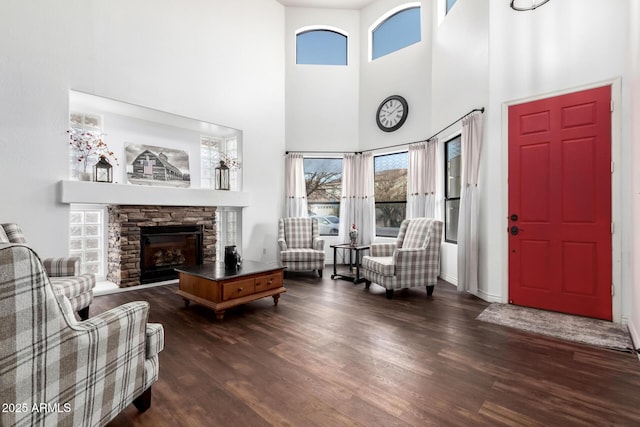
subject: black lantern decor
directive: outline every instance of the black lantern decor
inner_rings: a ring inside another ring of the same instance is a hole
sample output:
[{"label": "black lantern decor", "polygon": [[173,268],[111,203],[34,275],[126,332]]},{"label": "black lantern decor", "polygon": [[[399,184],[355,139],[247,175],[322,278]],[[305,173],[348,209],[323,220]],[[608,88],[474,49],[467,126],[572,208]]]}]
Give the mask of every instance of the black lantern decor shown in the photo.
[{"label": "black lantern decor", "polygon": [[100,157],[98,162],[94,165],[94,182],[105,182],[109,183],[113,182],[113,173],[112,166],[109,162],[105,157]]},{"label": "black lantern decor", "polygon": [[221,190],[229,190],[230,186],[229,172],[229,168],[224,161],[219,161],[220,165],[215,168],[215,181],[216,189]]}]

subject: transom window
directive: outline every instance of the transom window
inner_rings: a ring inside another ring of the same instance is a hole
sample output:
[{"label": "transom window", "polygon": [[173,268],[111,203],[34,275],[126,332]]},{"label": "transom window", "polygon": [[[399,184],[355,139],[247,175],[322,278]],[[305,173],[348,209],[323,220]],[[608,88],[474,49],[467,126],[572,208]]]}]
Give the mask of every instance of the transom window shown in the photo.
[{"label": "transom window", "polygon": [[370,33],[370,58],[373,60],[421,41],[421,36],[420,1],[403,5],[391,10],[374,24]]},{"label": "transom window", "polygon": [[296,35],[296,64],[329,65],[347,65],[347,35],[341,31],[325,27],[311,29],[307,27],[298,31]]},{"label": "transom window", "polygon": [[342,189],[342,164],[343,160],[340,158],[304,158],[304,170],[309,216],[317,218],[319,227],[319,231],[321,235],[338,235],[339,227],[340,202]]},{"label": "transom window", "polygon": [[452,7],[453,7],[457,0],[446,0],[446,14],[448,14]]},{"label": "transom window", "polygon": [[376,221],[376,236],[385,237],[397,237],[401,223],[406,217],[407,180],[408,158],[408,151],[396,153],[376,156],[374,158],[374,186]]},{"label": "transom window", "polygon": [[461,183],[461,136],[459,135],[445,142],[445,237],[445,241],[457,244],[458,221],[460,205]]}]

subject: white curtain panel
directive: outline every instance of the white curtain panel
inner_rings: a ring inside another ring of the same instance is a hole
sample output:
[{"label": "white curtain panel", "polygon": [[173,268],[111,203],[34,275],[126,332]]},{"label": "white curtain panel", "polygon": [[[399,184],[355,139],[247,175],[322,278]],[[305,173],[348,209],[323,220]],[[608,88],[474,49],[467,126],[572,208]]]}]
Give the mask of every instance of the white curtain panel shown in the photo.
[{"label": "white curtain panel", "polygon": [[356,159],[357,155],[354,153],[346,153],[343,158],[342,189],[340,208],[340,213],[339,236],[342,241],[346,243],[351,224],[355,223],[356,201],[356,180],[357,172]]},{"label": "white curtain panel", "polygon": [[436,160],[435,175],[435,186],[434,209],[434,218],[444,222],[444,156],[444,143],[441,143],[437,137],[433,137],[431,141],[435,141],[435,150],[436,154],[435,156]]},{"label": "white curtain panel", "polygon": [[358,244],[368,244],[372,242],[375,234],[375,210],[374,187],[374,166],[372,153],[367,152],[362,154],[355,154],[349,153],[344,155],[343,163],[342,194],[340,209],[340,225],[339,236],[345,243],[348,239],[348,233],[354,223],[358,231]]},{"label": "white curtain panel", "polygon": [[479,226],[479,195],[478,180],[483,134],[483,118],[481,112],[474,112],[464,118],[462,124],[461,153],[462,184],[458,228],[458,255],[457,259],[458,265],[458,291],[477,294],[478,288]]},{"label": "white curtain panel", "polygon": [[286,217],[308,217],[305,179],[304,174],[304,161],[302,153],[288,153],[286,156],[285,166],[286,170],[285,195],[285,213]]},{"label": "white curtain panel", "polygon": [[408,219],[422,217],[435,218],[436,210],[436,204],[437,142],[437,138],[433,138],[429,141],[409,145],[409,152],[408,176],[407,189],[407,211],[406,216]]}]

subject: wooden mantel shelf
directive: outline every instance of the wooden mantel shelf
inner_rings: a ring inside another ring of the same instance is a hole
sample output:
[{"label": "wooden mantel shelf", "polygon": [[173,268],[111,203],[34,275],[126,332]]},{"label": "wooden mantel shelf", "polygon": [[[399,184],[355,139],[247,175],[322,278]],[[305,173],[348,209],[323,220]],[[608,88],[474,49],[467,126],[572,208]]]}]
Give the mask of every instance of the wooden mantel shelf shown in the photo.
[{"label": "wooden mantel shelf", "polygon": [[116,184],[63,180],[58,183],[58,193],[60,202],[66,204],[74,203],[85,204],[126,205],[190,206],[248,207],[250,199],[250,193],[245,192],[216,190],[197,188],[177,188],[154,186],[145,186],[130,184]]}]

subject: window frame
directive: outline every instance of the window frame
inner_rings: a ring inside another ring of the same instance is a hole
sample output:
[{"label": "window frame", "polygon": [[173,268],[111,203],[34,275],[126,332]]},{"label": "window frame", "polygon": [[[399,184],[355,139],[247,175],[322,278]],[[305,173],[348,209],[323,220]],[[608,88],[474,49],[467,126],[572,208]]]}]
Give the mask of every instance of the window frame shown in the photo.
[{"label": "window frame", "polygon": [[[407,196],[407,191],[404,192],[404,200],[384,201],[380,201],[375,197],[376,179],[376,169],[375,165],[377,157],[381,157],[406,153],[407,157],[406,180],[405,187],[405,191],[408,184],[408,147],[406,150],[402,150],[377,154],[375,154],[373,160],[374,166],[373,170],[374,174],[373,181],[374,179],[374,212],[375,234],[375,238],[397,238],[397,233],[394,235],[384,235],[378,234],[377,217],[376,212],[378,204],[404,204],[405,210],[404,220],[406,218]],[[398,227],[398,233],[399,231],[399,225]]]},{"label": "window frame", "polygon": [[[242,150],[241,135],[217,136],[201,134],[199,139],[200,169],[200,188],[215,189],[215,169],[219,164],[221,155],[237,159],[237,167],[230,168],[230,191],[242,191]],[[211,162],[208,169],[204,163],[205,159],[202,153],[205,149],[209,151]],[[207,169],[209,177],[205,177],[205,170]],[[210,153],[214,151],[218,153],[214,156]],[[215,156],[216,161],[212,162]],[[215,143],[216,148],[212,148]]]},{"label": "window frame", "polygon": [[419,8],[421,12],[422,2],[409,2],[397,6],[391,9],[375,20],[368,30],[368,61],[371,62],[403,49],[422,41],[422,17],[420,11],[420,40],[396,50],[375,58],[373,56],[373,36],[375,31],[386,21],[399,13],[409,9]]},{"label": "window frame", "polygon": [[[457,0],[442,0],[444,1],[444,4],[445,16],[448,15],[451,10],[455,5],[457,2]],[[449,5],[450,1],[452,1],[451,5],[450,3]]]},{"label": "window frame", "polygon": [[[458,139],[462,145],[461,137],[461,133],[457,133],[444,141],[443,159],[444,161],[444,187],[443,191],[444,197],[444,213],[443,217],[444,221],[444,241],[453,244],[457,244],[458,242],[457,237],[455,240],[448,237],[447,234],[448,227],[447,226],[447,213],[448,203],[452,201],[456,201],[460,202],[462,189],[461,176],[460,177],[460,182],[459,195],[451,197],[449,195],[449,187],[448,183],[449,177],[449,165],[448,156],[449,150],[448,148],[450,143]],[[460,152],[461,164],[462,166],[462,152]],[[456,230],[456,238],[457,236],[457,228]]]},{"label": "window frame", "polygon": [[[104,116],[100,114],[81,111],[70,111],[69,116],[69,130],[77,133],[88,132],[96,136],[100,136],[104,135]],[[81,171],[81,164],[77,161],[78,153],[70,144],[69,149],[69,175],[70,179],[79,179],[79,174]],[[98,161],[98,154],[93,154],[88,157],[88,164],[93,165]],[[80,121],[73,121],[74,116]],[[91,166],[91,171],[87,171],[91,173],[93,169]]]},{"label": "window frame", "polygon": [[[296,30],[294,39],[295,65],[322,66],[349,66],[349,40],[350,36],[348,32],[340,28],[326,25],[314,25],[302,27]],[[311,63],[298,63],[298,36],[307,33],[314,32],[316,31],[322,31],[331,32],[344,37],[345,41],[344,64]]]},{"label": "window frame", "polygon": [[[200,178],[200,184],[201,188],[215,188],[215,176],[214,169],[219,161],[219,154],[222,144],[222,138],[205,135],[200,135],[200,165],[201,169]],[[202,152],[206,150],[207,152],[207,156],[211,163],[207,168],[205,164],[205,157]],[[209,176],[205,178],[205,171],[207,171]]]}]

